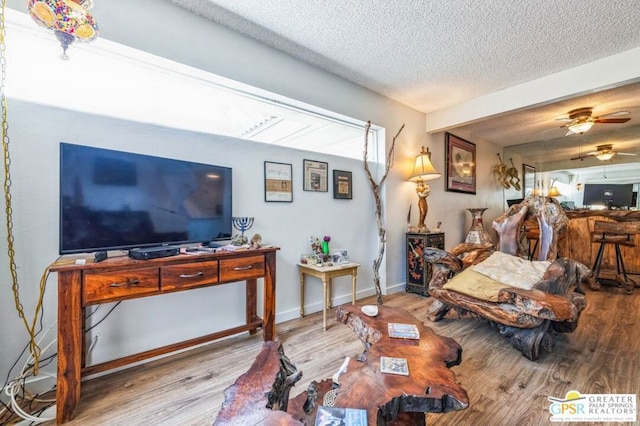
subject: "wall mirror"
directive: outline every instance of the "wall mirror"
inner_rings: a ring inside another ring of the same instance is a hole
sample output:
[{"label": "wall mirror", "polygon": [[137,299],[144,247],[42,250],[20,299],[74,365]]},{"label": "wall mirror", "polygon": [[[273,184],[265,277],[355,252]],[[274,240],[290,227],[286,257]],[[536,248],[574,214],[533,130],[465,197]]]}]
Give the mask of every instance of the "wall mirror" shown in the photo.
[{"label": "wall mirror", "polygon": [[523,183],[522,188],[523,194],[523,198],[527,198],[528,196],[532,195],[535,185],[536,168],[530,165],[523,163]]}]

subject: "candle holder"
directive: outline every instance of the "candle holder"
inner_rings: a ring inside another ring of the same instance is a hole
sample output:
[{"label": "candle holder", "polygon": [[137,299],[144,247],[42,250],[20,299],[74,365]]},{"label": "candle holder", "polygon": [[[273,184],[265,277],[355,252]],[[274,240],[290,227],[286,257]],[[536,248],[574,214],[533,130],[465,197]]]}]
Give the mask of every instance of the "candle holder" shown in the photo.
[{"label": "candle holder", "polygon": [[250,229],[253,225],[253,217],[243,216],[241,217],[233,217],[230,222],[233,223],[233,227],[240,231],[240,236],[237,235],[232,238],[232,244],[236,245],[240,245],[247,244],[250,240],[244,236],[244,232]]},{"label": "candle holder", "polygon": [[233,216],[232,221],[234,228],[240,231],[242,237],[244,237],[244,232],[251,228],[254,222],[254,217],[234,217]]}]

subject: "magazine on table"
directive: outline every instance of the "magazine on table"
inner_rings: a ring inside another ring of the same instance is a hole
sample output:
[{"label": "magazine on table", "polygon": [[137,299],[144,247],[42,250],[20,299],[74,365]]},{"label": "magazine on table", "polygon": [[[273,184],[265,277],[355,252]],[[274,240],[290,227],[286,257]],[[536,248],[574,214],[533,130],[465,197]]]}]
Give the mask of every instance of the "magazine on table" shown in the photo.
[{"label": "magazine on table", "polygon": [[382,356],[380,360],[380,372],[384,373],[409,376],[408,364],[406,358],[386,357]]},{"label": "magazine on table", "polygon": [[362,409],[335,407],[319,406],[317,412],[315,426],[367,426],[367,414],[366,410]]},{"label": "magazine on table", "polygon": [[418,328],[415,324],[395,323],[388,323],[388,330],[389,336],[393,338],[416,339],[416,340],[420,338],[420,333]]}]

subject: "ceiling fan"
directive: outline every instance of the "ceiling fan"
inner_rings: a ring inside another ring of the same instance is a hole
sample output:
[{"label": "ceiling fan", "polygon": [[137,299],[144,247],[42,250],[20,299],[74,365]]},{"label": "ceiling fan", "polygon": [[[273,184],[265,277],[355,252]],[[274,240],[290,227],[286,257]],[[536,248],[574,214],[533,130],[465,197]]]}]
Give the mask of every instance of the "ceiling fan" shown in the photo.
[{"label": "ceiling fan", "polygon": [[592,116],[592,112],[593,108],[589,107],[585,107],[572,110],[568,112],[568,116],[559,117],[554,120],[559,121],[564,121],[567,123],[560,127],[565,127],[569,129],[568,133],[565,136],[576,134],[582,134],[590,130],[593,125],[597,123],[605,124],[620,123],[624,123],[630,120],[630,117],[621,118],[617,118],[629,114],[629,111],[619,111],[603,115],[596,117]]},{"label": "ceiling fan", "polygon": [[573,160],[582,160],[589,157],[595,157],[602,161],[606,161],[610,159],[615,155],[622,155],[633,156],[638,155],[634,153],[630,153],[618,152],[614,151],[611,144],[605,144],[596,146],[596,151],[589,152],[570,159]]}]

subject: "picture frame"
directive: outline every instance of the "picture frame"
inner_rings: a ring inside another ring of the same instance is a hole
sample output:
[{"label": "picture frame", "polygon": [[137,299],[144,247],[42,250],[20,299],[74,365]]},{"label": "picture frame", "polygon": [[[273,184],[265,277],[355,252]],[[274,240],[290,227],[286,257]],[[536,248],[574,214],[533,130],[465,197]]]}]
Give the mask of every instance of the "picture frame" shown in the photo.
[{"label": "picture frame", "polygon": [[536,167],[523,163],[522,166],[523,169],[522,174],[522,193],[524,199],[534,194],[535,187],[536,181]]},{"label": "picture frame", "polygon": [[446,155],[446,191],[472,194],[476,194],[476,146],[477,145],[447,132],[445,133]]},{"label": "picture frame", "polygon": [[348,171],[337,170],[333,169],[333,199],[352,199],[352,172]]},{"label": "picture frame", "polygon": [[293,202],[292,168],[292,164],[267,161],[264,161],[264,198],[265,202]]},{"label": "picture frame", "polygon": [[303,159],[303,191],[322,192],[328,192],[328,163],[326,162]]},{"label": "picture frame", "polygon": [[344,264],[348,263],[350,262],[348,252],[347,250],[335,250],[333,251],[332,252],[331,259],[333,263]]}]

